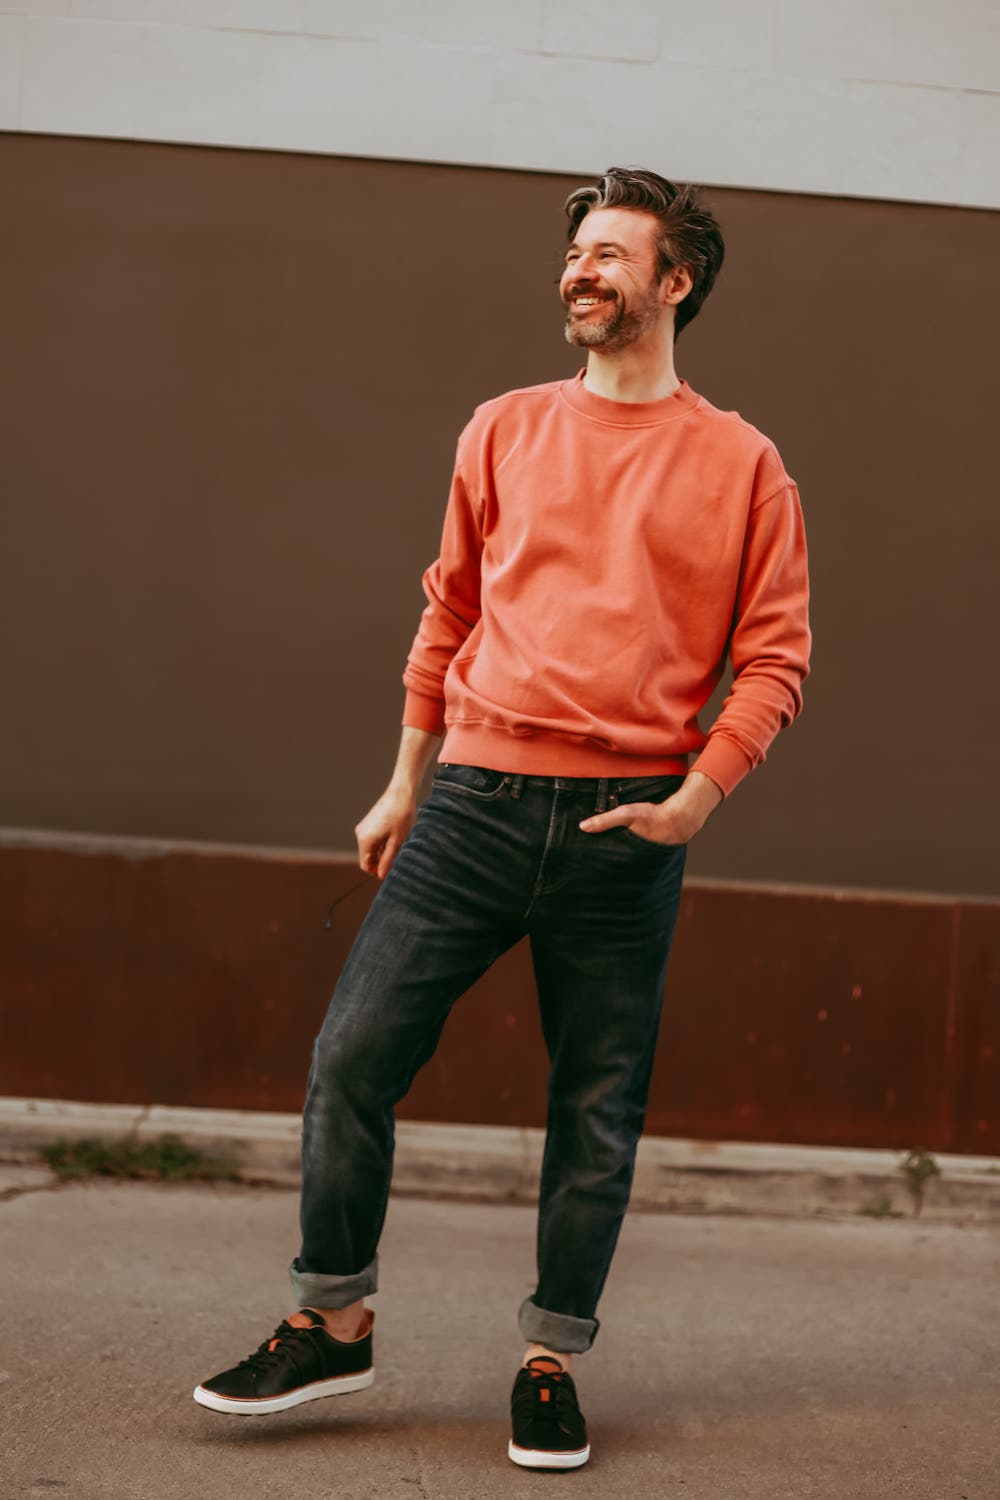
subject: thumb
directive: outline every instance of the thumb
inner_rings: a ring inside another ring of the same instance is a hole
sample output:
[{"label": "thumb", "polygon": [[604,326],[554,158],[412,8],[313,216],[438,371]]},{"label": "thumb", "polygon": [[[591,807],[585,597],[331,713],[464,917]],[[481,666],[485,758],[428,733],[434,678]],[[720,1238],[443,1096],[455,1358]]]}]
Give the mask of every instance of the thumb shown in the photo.
[{"label": "thumb", "polygon": [[400,841],[392,835],[386,842],[378,862],[377,876],[381,880],[385,878],[394,860],[400,846]]}]

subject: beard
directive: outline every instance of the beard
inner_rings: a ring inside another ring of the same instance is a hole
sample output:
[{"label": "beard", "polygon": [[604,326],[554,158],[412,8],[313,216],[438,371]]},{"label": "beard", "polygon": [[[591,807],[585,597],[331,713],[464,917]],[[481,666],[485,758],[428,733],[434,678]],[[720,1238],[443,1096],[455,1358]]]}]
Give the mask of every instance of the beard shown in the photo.
[{"label": "beard", "polygon": [[627,309],[618,298],[608,303],[605,310],[598,314],[592,311],[581,316],[569,308],[564,329],[566,342],[582,347],[598,349],[603,353],[615,353],[633,344],[657,324],[662,315],[655,283]]}]

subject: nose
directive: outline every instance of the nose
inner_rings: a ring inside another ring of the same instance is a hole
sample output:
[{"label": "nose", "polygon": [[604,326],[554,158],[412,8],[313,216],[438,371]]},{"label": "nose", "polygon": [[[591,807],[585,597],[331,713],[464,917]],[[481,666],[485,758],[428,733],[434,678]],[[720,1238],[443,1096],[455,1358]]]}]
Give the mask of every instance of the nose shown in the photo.
[{"label": "nose", "polygon": [[580,279],[593,279],[597,262],[590,252],[585,251],[580,253],[575,261],[569,268],[572,277]]}]

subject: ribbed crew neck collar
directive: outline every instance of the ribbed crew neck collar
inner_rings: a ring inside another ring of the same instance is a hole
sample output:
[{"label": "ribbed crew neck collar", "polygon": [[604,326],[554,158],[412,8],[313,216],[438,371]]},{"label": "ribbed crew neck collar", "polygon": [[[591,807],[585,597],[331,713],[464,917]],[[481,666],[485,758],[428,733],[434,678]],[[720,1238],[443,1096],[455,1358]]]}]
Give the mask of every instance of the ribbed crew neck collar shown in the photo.
[{"label": "ribbed crew neck collar", "polygon": [[597,421],[614,426],[647,426],[675,420],[684,416],[698,405],[701,399],[682,377],[678,390],[668,397],[648,402],[619,402],[596,394],[587,389],[583,383],[585,366],[572,378],[561,383],[560,390],[563,399],[578,412]]}]

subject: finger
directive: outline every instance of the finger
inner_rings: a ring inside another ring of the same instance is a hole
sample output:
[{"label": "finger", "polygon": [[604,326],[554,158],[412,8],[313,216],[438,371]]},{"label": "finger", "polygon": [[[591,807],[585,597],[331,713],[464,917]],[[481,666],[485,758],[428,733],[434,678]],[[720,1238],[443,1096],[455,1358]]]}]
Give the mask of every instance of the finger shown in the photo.
[{"label": "finger", "polygon": [[359,862],[361,869],[370,874],[375,873],[380,855],[382,851],[384,841],[380,840],[376,841],[370,838],[358,839],[359,857]]},{"label": "finger", "polygon": [[640,804],[627,804],[604,813],[590,817],[582,821],[579,826],[584,832],[595,833],[618,827],[629,826],[635,819],[638,813],[646,805]]},{"label": "finger", "polygon": [[395,839],[390,839],[386,845],[383,853],[379,861],[377,873],[379,879],[384,879],[388,872],[392,864],[399,847],[399,842]]}]

